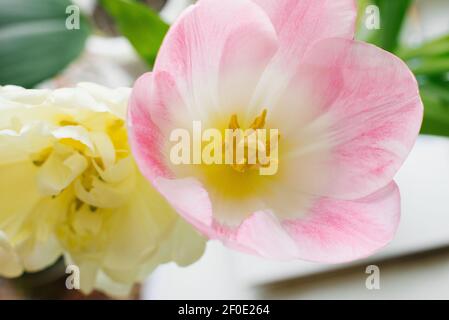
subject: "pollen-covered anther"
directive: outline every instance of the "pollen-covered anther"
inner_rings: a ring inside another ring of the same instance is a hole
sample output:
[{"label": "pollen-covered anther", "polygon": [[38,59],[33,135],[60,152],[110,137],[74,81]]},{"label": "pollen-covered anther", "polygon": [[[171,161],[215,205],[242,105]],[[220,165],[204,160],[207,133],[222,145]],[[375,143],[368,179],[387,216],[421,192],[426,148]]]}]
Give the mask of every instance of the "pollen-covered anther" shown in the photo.
[{"label": "pollen-covered anther", "polygon": [[234,131],[231,137],[227,137],[227,140],[232,139],[226,144],[228,147],[224,154],[228,153],[228,158],[232,159],[231,167],[237,171],[243,173],[249,170],[256,170],[262,167],[266,167],[270,164],[267,159],[270,155],[271,149],[274,145],[271,140],[275,138],[279,138],[279,135],[272,137],[265,131],[267,131],[265,127],[266,123],[267,110],[265,108],[261,114],[254,119],[250,126],[246,130],[242,129],[238,121],[238,116],[234,113],[231,117],[228,128]]}]

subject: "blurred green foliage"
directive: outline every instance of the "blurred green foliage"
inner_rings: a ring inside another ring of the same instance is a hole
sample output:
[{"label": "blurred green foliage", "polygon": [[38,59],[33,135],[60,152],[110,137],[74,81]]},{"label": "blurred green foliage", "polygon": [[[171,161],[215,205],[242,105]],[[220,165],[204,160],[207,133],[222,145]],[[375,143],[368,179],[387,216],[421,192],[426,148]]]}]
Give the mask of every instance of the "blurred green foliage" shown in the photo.
[{"label": "blurred green foliage", "polygon": [[85,18],[80,15],[80,28],[71,30],[66,27],[66,19],[71,15],[66,13],[66,8],[72,4],[69,0],[41,0],[37,1],[23,0],[0,0],[0,85],[11,84],[18,85],[30,88],[43,81],[54,76],[63,69],[81,53],[90,30]]},{"label": "blurred green foliage", "polygon": [[421,133],[436,135],[449,136],[449,82],[438,81],[434,82],[431,80],[420,86],[420,93],[425,106],[424,121],[421,129]]},{"label": "blurred green foliage", "polygon": [[420,84],[420,93],[425,106],[424,122],[421,131],[423,133],[437,135],[449,136],[449,34],[430,41],[416,48],[407,48],[403,47],[396,52],[400,57],[406,61],[416,76]]},{"label": "blurred green foliage", "polygon": [[159,16],[157,12],[154,11],[149,7],[134,0],[101,0],[102,5],[115,20],[121,33],[126,36],[140,56],[142,57],[149,66],[153,65],[162,42],[169,27]]},{"label": "blurred green foliage", "polygon": [[406,15],[412,1],[410,0],[372,0],[373,4],[379,8],[381,14],[382,28],[376,32],[372,32],[372,37],[369,38],[368,41],[388,51],[394,52],[398,48],[400,34]]}]

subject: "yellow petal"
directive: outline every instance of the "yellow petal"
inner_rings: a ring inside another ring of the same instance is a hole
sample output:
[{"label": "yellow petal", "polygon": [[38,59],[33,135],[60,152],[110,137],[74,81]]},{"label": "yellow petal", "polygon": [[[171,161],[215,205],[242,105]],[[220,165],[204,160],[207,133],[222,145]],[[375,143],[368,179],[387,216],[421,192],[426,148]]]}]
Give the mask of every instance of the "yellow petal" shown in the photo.
[{"label": "yellow petal", "polygon": [[97,152],[102,161],[105,169],[111,166],[115,163],[116,155],[115,149],[113,144],[111,140],[107,134],[103,132],[92,132],[90,136],[95,146]]},{"label": "yellow petal", "polygon": [[0,230],[0,275],[9,278],[16,277],[22,274],[23,270],[20,260],[13,247],[4,233]]},{"label": "yellow petal", "polygon": [[76,152],[74,152],[70,149],[66,150],[61,147],[59,150],[55,150],[45,162],[39,170],[36,178],[39,190],[42,195],[56,195],[71,184],[87,167],[88,163],[85,157]]},{"label": "yellow petal", "polygon": [[52,131],[52,135],[57,139],[69,139],[77,141],[83,144],[88,147],[91,151],[94,151],[94,147],[89,135],[89,133],[86,128],[83,127],[78,125],[74,126],[73,125],[71,126],[66,126],[60,127]]},{"label": "yellow petal", "polygon": [[100,175],[103,180],[109,183],[117,183],[124,180],[130,176],[135,173],[136,167],[134,162],[131,157],[127,157],[123,159],[120,159],[117,163],[110,167],[104,170],[93,160],[93,164],[97,171]]},{"label": "yellow petal", "polygon": [[89,191],[84,187],[80,179],[77,179],[74,184],[76,196],[82,201],[92,206],[99,208],[116,208],[124,205],[135,190],[135,181],[132,176],[127,179],[117,184],[106,183],[98,178],[93,178],[92,187]]},{"label": "yellow petal", "polygon": [[11,236],[17,233],[23,222],[28,216],[36,204],[40,201],[41,197],[36,187],[35,178],[37,168],[32,165],[31,161],[27,161],[5,165],[0,165],[0,230]]}]

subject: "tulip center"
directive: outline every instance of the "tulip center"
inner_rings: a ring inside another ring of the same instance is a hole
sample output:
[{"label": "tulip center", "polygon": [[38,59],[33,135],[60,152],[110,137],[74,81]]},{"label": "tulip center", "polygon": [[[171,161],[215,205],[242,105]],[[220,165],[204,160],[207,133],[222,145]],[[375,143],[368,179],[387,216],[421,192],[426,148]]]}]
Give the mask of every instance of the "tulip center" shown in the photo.
[{"label": "tulip center", "polygon": [[232,158],[231,167],[236,171],[242,173],[252,170],[257,170],[269,167],[271,162],[274,159],[270,159],[272,149],[275,145],[274,140],[279,138],[279,133],[272,137],[267,135],[266,122],[267,111],[265,108],[260,115],[255,118],[249,127],[245,130],[242,129],[240,125],[236,114],[232,115],[229,122],[228,129],[231,129],[232,134],[227,136],[225,140],[225,155],[228,157],[230,153]]}]

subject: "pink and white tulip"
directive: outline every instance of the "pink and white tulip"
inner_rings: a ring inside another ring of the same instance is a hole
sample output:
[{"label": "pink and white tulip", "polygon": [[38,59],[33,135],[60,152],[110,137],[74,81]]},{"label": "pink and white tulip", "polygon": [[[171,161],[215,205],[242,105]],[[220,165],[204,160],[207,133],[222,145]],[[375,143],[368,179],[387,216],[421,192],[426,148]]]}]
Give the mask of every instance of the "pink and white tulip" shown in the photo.
[{"label": "pink and white tulip", "polygon": [[[160,50],[153,72],[143,75],[135,84],[129,106],[130,139],[137,162],[142,172],[186,220],[211,239],[219,239],[231,248],[272,258],[285,259],[295,258],[332,263],[362,258],[385,246],[393,238],[400,219],[400,194],[393,178],[413,146],[421,125],[423,108],[414,76],[400,59],[374,46],[353,40],[355,27],[356,9],[354,0],[202,0],[188,8],[171,28]],[[254,171],[238,172],[228,165],[196,165],[174,166],[169,160],[170,132],[176,128],[190,128],[193,121],[201,121],[204,127],[226,128],[232,115],[237,116],[242,127],[247,127],[266,109],[266,127],[279,129],[279,170],[274,176],[261,176]]]}]

